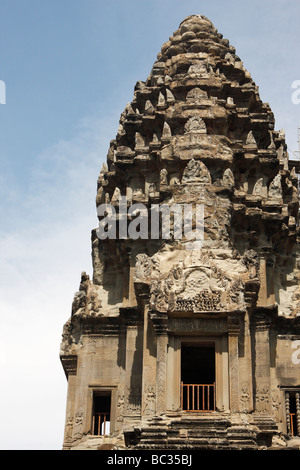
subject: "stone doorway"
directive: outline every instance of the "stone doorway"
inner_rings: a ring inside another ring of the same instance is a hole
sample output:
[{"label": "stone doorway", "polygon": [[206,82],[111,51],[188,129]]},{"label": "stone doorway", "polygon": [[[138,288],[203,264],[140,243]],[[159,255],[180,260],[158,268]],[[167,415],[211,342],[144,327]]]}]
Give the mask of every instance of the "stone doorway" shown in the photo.
[{"label": "stone doorway", "polygon": [[214,343],[196,344],[183,343],[181,350],[181,407],[182,411],[195,412],[204,412],[215,411],[216,392],[215,381],[216,383],[215,362],[215,347]]},{"label": "stone doorway", "polygon": [[111,392],[98,392],[94,394],[93,407],[93,413],[92,434],[95,435],[102,436],[110,434],[111,410]]}]

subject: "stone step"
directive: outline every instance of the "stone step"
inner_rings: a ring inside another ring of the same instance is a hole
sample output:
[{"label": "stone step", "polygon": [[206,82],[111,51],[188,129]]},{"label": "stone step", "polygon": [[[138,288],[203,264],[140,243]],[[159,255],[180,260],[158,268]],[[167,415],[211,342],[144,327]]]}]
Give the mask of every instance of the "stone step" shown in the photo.
[{"label": "stone step", "polygon": [[248,440],[230,440],[226,441],[228,442],[227,444],[230,448],[235,449],[235,448],[240,450],[245,449],[245,450],[247,449],[251,450],[252,449],[257,449],[257,444],[255,441],[251,440],[247,441]]},{"label": "stone step", "polygon": [[182,449],[194,448],[201,449],[226,449],[230,448],[239,449],[257,449],[257,446],[264,445],[264,433],[268,436],[268,432],[273,428],[273,421],[267,417],[255,417],[251,424],[232,424],[227,416],[213,415],[200,415],[185,415],[180,419],[174,419],[167,425],[165,421],[158,422],[157,420],[142,428],[140,431],[139,443],[137,448],[165,449],[169,448]]},{"label": "stone step", "polygon": [[224,445],[222,446],[228,445],[226,439],[218,439],[214,438],[210,439],[200,438],[189,438],[187,443],[193,446],[199,445],[214,446]]},{"label": "stone step", "polygon": [[196,417],[184,417],[179,421],[170,422],[173,428],[191,428],[189,427],[196,428],[211,428],[216,429],[216,428],[220,429],[221,428],[225,429],[231,425],[230,420],[226,418],[219,418],[213,417],[200,416]]}]

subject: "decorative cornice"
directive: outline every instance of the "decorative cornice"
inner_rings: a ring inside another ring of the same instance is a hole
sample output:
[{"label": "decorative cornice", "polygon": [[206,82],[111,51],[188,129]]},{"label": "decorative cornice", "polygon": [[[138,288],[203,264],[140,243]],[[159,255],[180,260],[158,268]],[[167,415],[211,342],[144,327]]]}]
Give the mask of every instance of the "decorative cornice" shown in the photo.
[{"label": "decorative cornice", "polygon": [[127,307],[123,308],[124,307],[120,308],[120,316],[125,325],[126,329],[135,328],[142,324],[143,319],[142,316],[142,311],[140,308],[136,307]]},{"label": "decorative cornice", "polygon": [[61,363],[62,361],[63,368],[67,378],[70,376],[68,375],[77,375],[77,355],[61,355],[60,357]]},{"label": "decorative cornice", "polygon": [[228,329],[228,333],[231,335],[239,335],[240,331],[240,316],[234,315],[229,315],[227,319]]},{"label": "decorative cornice", "polygon": [[166,313],[150,312],[149,311],[149,316],[155,329],[156,335],[166,335],[168,331],[168,317]]},{"label": "decorative cornice", "polygon": [[118,336],[122,329],[122,322],[120,316],[114,317],[95,317],[85,318],[86,321],[82,323],[82,334],[87,335],[96,334],[106,336]]}]

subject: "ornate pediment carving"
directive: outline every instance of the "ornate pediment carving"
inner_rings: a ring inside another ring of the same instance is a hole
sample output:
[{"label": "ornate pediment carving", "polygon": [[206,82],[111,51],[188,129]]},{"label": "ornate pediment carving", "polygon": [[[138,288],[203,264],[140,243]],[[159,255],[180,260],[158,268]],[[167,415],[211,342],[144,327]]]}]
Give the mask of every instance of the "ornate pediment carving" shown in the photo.
[{"label": "ornate pediment carving", "polygon": [[161,276],[151,284],[150,293],[150,307],[154,310],[165,312],[192,312],[196,313],[230,311],[244,308],[244,282],[242,278],[237,276],[236,278],[230,277],[211,260],[204,261],[196,266],[182,266],[178,265],[174,266],[166,276]]}]

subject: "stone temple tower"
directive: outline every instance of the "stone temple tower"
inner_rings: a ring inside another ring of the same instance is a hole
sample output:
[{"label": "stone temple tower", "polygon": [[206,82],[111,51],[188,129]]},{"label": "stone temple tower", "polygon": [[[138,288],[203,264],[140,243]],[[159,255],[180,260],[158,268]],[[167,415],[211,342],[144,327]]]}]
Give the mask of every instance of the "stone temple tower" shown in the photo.
[{"label": "stone temple tower", "polygon": [[[300,270],[298,213],[299,207],[297,172],[288,157],[284,132],[274,130],[274,118],[269,105],[261,101],[257,87],[232,46],[205,16],[193,15],[185,19],[161,49],[147,80],[136,82],[133,98],[121,115],[117,135],[108,145],[108,154],[98,179],[96,202],[100,224],[91,234],[93,270],[92,278],[82,272],[79,290],[75,295],[71,315],[63,330],[60,357],[68,382],[64,449],[256,449],[295,445],[300,434]],[[200,225],[202,238],[192,241],[183,223],[186,208],[191,208],[190,226],[193,234]],[[195,208],[202,209],[201,224],[196,216]],[[169,232],[162,227],[168,220]]]}]

